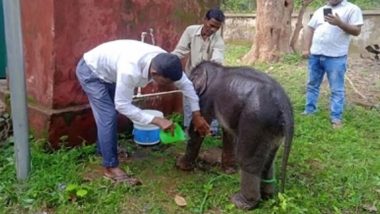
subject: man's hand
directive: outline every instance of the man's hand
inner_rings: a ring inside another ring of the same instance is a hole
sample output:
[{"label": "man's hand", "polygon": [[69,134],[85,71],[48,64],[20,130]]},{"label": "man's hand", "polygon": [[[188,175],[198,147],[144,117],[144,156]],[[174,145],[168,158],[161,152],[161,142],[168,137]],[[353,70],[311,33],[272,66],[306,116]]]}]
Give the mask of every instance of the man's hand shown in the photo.
[{"label": "man's hand", "polygon": [[305,60],[306,59],[309,57],[310,53],[310,51],[309,50],[305,50],[303,51],[302,52],[302,56]]},{"label": "man's hand", "polygon": [[174,126],[173,122],[164,118],[159,117],[155,117],[152,121],[151,123],[156,125],[160,127],[161,129],[165,131],[170,131],[173,135],[174,131]]},{"label": "man's hand", "polygon": [[192,123],[193,121],[195,131],[196,131],[203,137],[210,134],[210,127],[208,123],[206,121],[201,115],[200,112],[193,112]]},{"label": "man's hand", "polygon": [[335,16],[330,14],[327,16],[325,16],[325,20],[330,24],[336,26],[340,28],[345,32],[349,34],[354,36],[358,36],[360,34],[361,30],[361,25],[351,25],[344,22],[341,19],[337,13],[335,13]]},{"label": "man's hand", "polygon": [[310,50],[313,36],[314,32],[314,29],[312,27],[308,26],[304,28],[304,41],[303,48],[302,57],[306,59],[308,58],[310,54]]},{"label": "man's hand", "polygon": [[327,22],[332,25],[340,27],[341,25],[342,27],[342,23],[343,23],[341,19],[337,13],[335,13],[335,16],[331,14],[330,14],[326,16],[325,17],[326,22]]}]

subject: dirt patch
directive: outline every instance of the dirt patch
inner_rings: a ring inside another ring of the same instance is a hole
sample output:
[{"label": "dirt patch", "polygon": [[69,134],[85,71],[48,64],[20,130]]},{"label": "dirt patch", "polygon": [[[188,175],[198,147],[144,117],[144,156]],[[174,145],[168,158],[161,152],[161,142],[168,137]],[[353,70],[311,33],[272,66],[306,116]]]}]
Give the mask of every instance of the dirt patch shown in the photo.
[{"label": "dirt patch", "polygon": [[346,89],[347,101],[364,107],[380,109],[380,60],[377,60],[371,57],[362,57],[353,57],[349,59],[349,64],[346,76]]}]

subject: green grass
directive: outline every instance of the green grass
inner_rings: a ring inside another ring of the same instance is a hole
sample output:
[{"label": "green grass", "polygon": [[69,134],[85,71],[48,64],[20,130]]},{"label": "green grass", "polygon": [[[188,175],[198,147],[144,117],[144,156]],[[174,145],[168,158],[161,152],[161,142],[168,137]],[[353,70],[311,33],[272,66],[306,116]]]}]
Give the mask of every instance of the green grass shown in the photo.
[{"label": "green grass", "polygon": [[[133,162],[129,159],[122,161],[121,167],[143,181],[143,186],[133,188],[123,184],[114,184],[100,176],[98,165],[102,162],[95,154],[94,146],[85,146],[73,149],[62,149],[55,152],[44,152],[43,142],[31,138],[32,171],[28,180],[24,182],[18,182],[15,177],[15,162],[13,158],[13,143],[1,144],[0,149],[0,213],[40,213],[44,211],[48,213],[166,213],[247,213],[235,208],[229,201],[229,197],[239,189],[239,175],[224,175],[217,167],[203,171],[198,169],[193,172],[181,172],[174,167],[176,157],[183,153],[186,145],[182,143],[163,147],[159,151],[138,147],[132,143],[128,136],[120,136],[121,147],[127,148],[134,158]],[[279,194],[271,200],[263,201],[257,209],[249,213],[369,213],[370,208],[380,210],[380,112],[353,105],[348,102],[344,117],[344,127],[339,130],[332,130],[328,117],[328,90],[323,87],[318,113],[311,117],[304,117],[299,114],[303,111],[306,75],[305,62],[296,55],[286,55],[281,63],[255,65],[277,79],[284,87],[291,97],[295,114],[295,137],[289,162],[285,194]],[[250,47],[243,44],[234,45],[230,44],[227,49],[226,63],[238,66],[239,60]],[[210,137],[202,148],[205,149],[220,146],[220,142]],[[173,200],[176,195],[184,197],[188,203],[186,207],[178,207]],[[277,158],[277,170],[280,164],[281,150]],[[87,179],[88,175],[93,175],[92,179]],[[180,120],[177,115],[175,120]]]}]

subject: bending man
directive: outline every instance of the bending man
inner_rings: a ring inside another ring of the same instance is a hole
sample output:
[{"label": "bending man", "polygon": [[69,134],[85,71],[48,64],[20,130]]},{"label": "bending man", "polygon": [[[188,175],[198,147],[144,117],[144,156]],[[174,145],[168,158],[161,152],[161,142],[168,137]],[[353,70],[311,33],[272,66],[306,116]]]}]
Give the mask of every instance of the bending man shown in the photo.
[{"label": "bending man", "polygon": [[155,117],[145,113],[139,108],[132,104],[132,100],[135,88],[144,86],[153,81],[160,85],[166,85],[173,84],[181,90],[189,103],[191,103],[191,109],[193,113],[193,121],[196,128],[201,135],[205,135],[209,133],[209,126],[199,112],[199,99],[196,94],[190,80],[183,74],[180,60],[177,56],[168,53],[164,50],[158,47],[141,42],[132,40],[117,40],[102,44],[84,54],[77,67],[76,72],[77,76],[82,87],[88,97],[95,120],[97,128],[97,136],[98,144],[103,160],[104,172],[105,176],[117,181],[126,181],[131,184],[140,184],[138,180],[130,177],[120,168],[117,153],[117,111],[130,119],[145,124],[154,124],[165,130],[172,128],[173,123],[165,118]]}]

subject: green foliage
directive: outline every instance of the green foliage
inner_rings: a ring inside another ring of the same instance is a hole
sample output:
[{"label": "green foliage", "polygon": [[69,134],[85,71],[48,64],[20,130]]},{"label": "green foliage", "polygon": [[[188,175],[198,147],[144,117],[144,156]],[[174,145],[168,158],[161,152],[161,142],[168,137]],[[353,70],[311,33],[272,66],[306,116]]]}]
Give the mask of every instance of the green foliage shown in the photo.
[{"label": "green foliage", "polygon": [[[221,8],[225,11],[227,12],[240,13],[252,13],[257,10],[256,9],[256,1],[254,0],[223,0],[221,4]],[[362,9],[373,9],[380,8],[380,1],[376,0],[350,0],[348,1],[357,5]],[[326,4],[326,0],[315,0],[308,6],[312,9],[316,9]],[[294,0],[294,5],[296,10],[301,7],[303,0]]]},{"label": "green foliage", "polygon": [[69,184],[65,189],[65,201],[70,201],[74,202],[77,201],[82,202],[88,194],[88,190],[86,188],[79,186],[81,185],[75,184]]},{"label": "green foliage", "polygon": [[[238,191],[240,182],[238,174],[228,175],[223,174],[218,166],[212,167],[208,170],[197,169],[192,172],[184,172],[177,170],[174,166],[177,157],[184,153],[187,144],[180,143],[169,146],[163,146],[159,149],[140,147],[132,142],[129,135],[124,134],[119,137],[120,147],[133,156],[121,161],[121,167],[129,173],[141,179],[144,185],[137,187],[131,187],[126,184],[115,184],[103,178],[101,173],[97,172],[102,160],[95,153],[95,146],[93,145],[70,149],[62,148],[54,152],[46,151],[46,141],[31,139],[32,170],[29,179],[24,182],[16,181],[16,176],[13,143],[0,144],[0,213],[158,213],[227,213],[235,214],[252,213],[236,209],[229,199],[232,194]],[[329,112],[326,88],[322,87],[320,105],[320,111],[310,118],[300,115],[304,107],[306,74],[306,62],[297,55],[285,55],[282,62],[275,64],[261,64],[256,67],[272,76],[282,84],[292,100],[295,116],[295,134],[292,151],[290,155],[285,193],[277,194],[274,198],[263,201],[253,213],[261,214],[274,213],[278,214],[297,213],[369,213],[371,209],[380,209],[380,164],[379,160],[380,152],[380,112],[374,109],[370,110],[348,103],[344,117],[344,127],[339,130],[332,129],[328,117]],[[227,60],[229,64],[239,65],[238,59],[249,49],[249,45],[231,45],[227,47]],[[208,137],[201,150],[222,146],[219,139]],[[178,207],[174,201],[175,194],[182,196],[188,202],[186,207]],[[276,171],[279,172],[282,148],[276,159]],[[173,115],[173,121],[177,121],[180,115]],[[86,178],[88,173],[96,176],[91,179]],[[66,142],[67,137],[62,137],[61,141]]]},{"label": "green foliage", "polygon": [[183,125],[183,115],[178,113],[174,113],[170,115],[168,117],[166,117],[174,123],[177,123],[181,125]]},{"label": "green foliage", "polygon": [[245,13],[251,13],[255,10],[256,6],[256,1],[252,0],[223,0],[221,4],[221,9],[226,12]]},{"label": "green foliage", "polygon": [[227,54],[225,57],[225,61],[227,65],[234,66],[240,65],[241,58],[250,50],[250,47],[248,42],[243,42],[245,43],[240,43],[236,45],[226,47],[226,51],[230,54]]},{"label": "green foliage", "polygon": [[[377,0],[347,0],[350,2],[357,5],[358,6],[362,9],[371,9],[380,8],[380,2]],[[311,8],[316,9],[326,4],[326,1],[324,0],[314,0],[310,5]],[[302,2],[302,0],[296,0],[295,3],[296,8],[298,8],[301,6]]]},{"label": "green foliage", "polygon": [[294,65],[299,64],[302,60],[302,56],[298,53],[287,53],[289,54],[285,54],[282,58],[282,62],[289,65]]},{"label": "green foliage", "polygon": [[217,138],[210,136],[206,136],[204,140],[203,145],[206,148],[213,148],[221,146],[221,140]]}]

